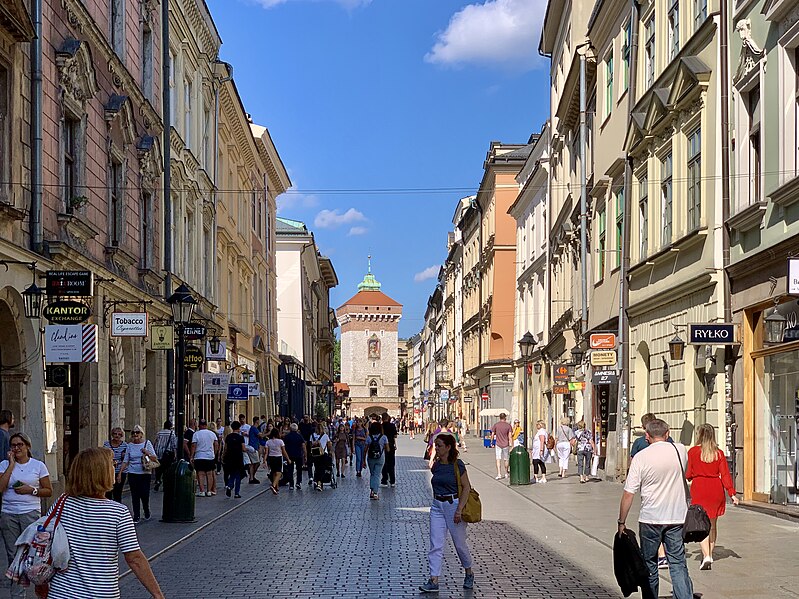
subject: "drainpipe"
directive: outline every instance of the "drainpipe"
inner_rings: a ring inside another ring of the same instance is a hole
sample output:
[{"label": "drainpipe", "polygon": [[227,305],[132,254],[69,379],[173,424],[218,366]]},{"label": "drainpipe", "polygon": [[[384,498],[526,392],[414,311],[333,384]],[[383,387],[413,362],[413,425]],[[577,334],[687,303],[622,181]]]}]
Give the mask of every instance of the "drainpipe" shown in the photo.
[{"label": "drainpipe", "polygon": [[31,44],[31,92],[33,105],[31,110],[32,158],[31,181],[32,187],[30,221],[30,243],[32,251],[41,254],[43,250],[42,195],[42,149],[43,145],[42,130],[42,0],[32,0],[32,19],[35,31],[35,36]]},{"label": "drainpipe", "polygon": [[[721,142],[721,179],[722,199],[721,212],[722,228],[722,261],[723,267],[722,278],[724,323],[732,323],[731,288],[728,269],[730,262],[730,233],[726,223],[730,216],[731,205],[730,176],[730,157],[729,74],[729,37],[728,0],[720,0],[720,23],[719,30],[720,52],[720,90]],[[730,467],[734,481],[736,477],[737,460],[735,435],[737,427],[733,399],[732,380],[736,356],[733,346],[726,345],[725,350],[724,370],[725,378],[725,420],[727,453],[731,462]]]},{"label": "drainpipe", "polygon": [[[618,475],[625,473],[627,465],[626,452],[622,451],[623,443],[623,436],[629,434],[629,422],[627,392],[629,381],[630,355],[631,351],[628,315],[629,301],[629,288],[628,273],[630,265],[633,171],[633,161],[628,151],[626,155],[624,178],[624,197],[621,257],[621,267],[619,275],[620,299],[618,325],[618,344],[620,376],[618,390],[616,414],[618,435],[616,451],[617,458],[616,471]],[[637,60],[640,6],[637,0],[631,0],[631,19],[628,103],[628,132],[632,127],[632,112],[636,102],[637,84]]]},{"label": "drainpipe", "polygon": [[581,325],[580,330],[581,338],[577,342],[578,346],[588,330],[588,301],[587,238],[588,215],[587,210],[587,170],[586,165],[587,153],[586,88],[586,54],[589,44],[585,44],[578,50],[580,54],[579,91],[580,140],[580,213],[581,287]]},{"label": "drainpipe", "polygon": [[[213,217],[212,240],[212,245],[214,256],[216,255],[217,239],[217,217],[218,195],[219,147],[220,96],[220,91],[221,85],[232,80],[233,68],[231,64],[217,59],[214,63],[223,65],[227,70],[228,76],[220,78],[215,78],[215,114],[214,148],[213,181],[214,188],[213,195],[213,204],[214,210]],[[217,266],[215,258],[212,265],[212,284],[214,287],[214,299],[216,302],[218,289],[216,289],[215,281],[217,280]]]},{"label": "drainpipe", "polygon": [[[171,71],[169,12],[170,0],[162,0],[162,89],[164,184],[163,198],[164,210],[164,268],[165,272],[164,287],[164,296],[167,300],[172,294],[173,246],[172,229],[171,174],[171,91],[169,83],[171,75]],[[167,350],[166,355],[167,413],[169,419],[174,422],[175,408],[175,383],[174,350]]]}]

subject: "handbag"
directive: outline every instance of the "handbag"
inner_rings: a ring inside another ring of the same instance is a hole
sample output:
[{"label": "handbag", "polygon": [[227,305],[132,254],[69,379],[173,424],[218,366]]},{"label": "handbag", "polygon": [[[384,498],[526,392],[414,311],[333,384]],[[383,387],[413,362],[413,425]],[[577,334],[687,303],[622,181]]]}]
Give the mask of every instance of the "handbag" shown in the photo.
[{"label": "handbag", "polygon": [[[479,494],[474,488],[470,488],[470,492],[461,511],[461,517],[464,522],[471,523],[481,522],[482,518],[482,507]],[[456,460],[454,467],[458,490],[459,497],[462,491],[461,479],[458,465]]]},{"label": "handbag", "polygon": [[683,527],[682,535],[684,542],[700,542],[708,537],[711,527],[711,523],[708,515],[703,507],[697,504],[691,504],[690,492],[685,476],[685,472],[678,449],[672,444],[677,454],[681,469],[686,501],[688,505],[688,509]]},{"label": "handbag", "polygon": [[427,446],[426,446],[423,457],[424,460],[429,460],[431,452],[431,449],[429,445]]},{"label": "handbag", "polygon": [[160,467],[160,461],[156,458],[151,457],[143,452],[142,454],[141,461],[143,469],[147,471],[147,472],[151,472],[159,467]]}]

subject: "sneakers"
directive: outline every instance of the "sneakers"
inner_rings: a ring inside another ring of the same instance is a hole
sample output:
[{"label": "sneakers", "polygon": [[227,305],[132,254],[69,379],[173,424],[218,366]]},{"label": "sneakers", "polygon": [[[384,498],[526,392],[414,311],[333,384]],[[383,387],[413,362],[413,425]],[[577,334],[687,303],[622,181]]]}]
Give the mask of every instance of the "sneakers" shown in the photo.
[{"label": "sneakers", "polygon": [[378,498],[379,498],[377,494],[371,491],[370,492],[370,500],[378,500]]},{"label": "sneakers", "polygon": [[356,477],[360,477],[358,478],[362,477],[362,475],[360,471],[359,470],[356,474]]},{"label": "sneakers", "polygon": [[667,558],[665,556],[663,557],[659,557],[658,560],[658,569],[668,569],[669,567]]},{"label": "sneakers", "polygon": [[133,520],[134,525],[139,524],[141,521],[142,520],[138,517],[134,517]]},{"label": "sneakers", "polygon": [[197,497],[202,497],[206,496],[206,493],[203,491],[198,491],[196,494]]},{"label": "sneakers", "polygon": [[259,484],[262,482],[256,478],[254,478],[250,480],[248,484]]},{"label": "sneakers", "polygon": [[380,486],[382,488],[388,488],[388,483],[382,483],[381,481]]},{"label": "sneakers", "polygon": [[241,495],[240,494],[236,494],[235,493],[234,498],[239,499],[241,498]]},{"label": "sneakers", "polygon": [[231,497],[232,489],[231,487],[227,487],[226,485],[225,489],[225,493],[227,497]]},{"label": "sneakers", "polygon": [[419,590],[424,593],[439,593],[439,587],[438,583],[434,583],[430,578],[425,584],[420,586]]},{"label": "sneakers", "polygon": [[289,486],[289,490],[295,490],[295,488],[294,484],[290,484]]},{"label": "sneakers", "polygon": [[503,477],[500,475],[499,475],[495,477],[495,480],[502,480]]},{"label": "sneakers", "polygon": [[390,487],[392,488],[396,487],[396,483],[390,483]]},{"label": "sneakers", "polygon": [[712,559],[709,555],[702,560],[700,567],[700,570],[711,570],[712,566]]},{"label": "sneakers", "polygon": [[468,589],[473,589],[474,585],[474,573],[470,574],[466,573],[465,576],[463,584],[463,588]]},{"label": "sneakers", "polygon": [[144,514],[144,519],[145,521],[149,521],[151,519],[151,515],[149,511],[145,511]]}]

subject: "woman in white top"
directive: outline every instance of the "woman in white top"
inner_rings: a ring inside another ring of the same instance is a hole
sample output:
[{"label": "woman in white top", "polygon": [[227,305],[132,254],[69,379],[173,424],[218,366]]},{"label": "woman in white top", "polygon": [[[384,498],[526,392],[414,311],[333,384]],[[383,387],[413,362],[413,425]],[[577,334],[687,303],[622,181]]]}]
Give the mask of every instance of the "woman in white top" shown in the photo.
[{"label": "woman in white top", "polygon": [[143,509],[144,520],[149,520],[151,516],[149,507],[151,474],[145,467],[143,461],[145,455],[152,459],[156,459],[156,453],[150,441],[145,439],[143,428],[139,425],[135,425],[131,434],[131,441],[128,445],[127,452],[120,472],[127,472],[133,509],[133,522],[137,525],[140,521],[140,509]]},{"label": "woman in white top", "polygon": [[560,425],[557,432],[557,438],[556,451],[558,456],[559,466],[559,478],[565,478],[569,465],[569,460],[572,445],[576,443],[576,437],[570,425],[570,421],[569,417],[565,416],[560,419]]},{"label": "woman in white top", "polygon": [[[0,514],[0,527],[9,565],[13,561],[16,551],[16,540],[23,531],[41,516],[41,505],[40,498],[52,496],[52,487],[46,465],[42,462],[33,458],[30,450],[31,442],[27,435],[15,432],[9,439],[10,449],[7,460],[0,461],[0,492],[2,492],[2,510]],[[25,587],[12,584],[11,597],[25,597]]]},{"label": "woman in white top", "polygon": [[[547,440],[548,436],[543,419],[536,422],[537,429],[532,441],[532,459],[534,474],[537,482],[546,483],[546,469],[545,462],[548,457]],[[539,469],[541,473],[539,478]]]},{"label": "woman in white top", "polygon": [[332,461],[329,455],[332,450],[332,443],[328,435],[325,430],[326,427],[321,423],[317,423],[316,432],[311,435],[311,458],[313,465],[314,482],[317,491],[323,491],[323,483],[325,464]]},{"label": "woman in white top", "polygon": [[103,448],[89,448],[80,452],[72,462],[66,485],[66,498],[60,520],[69,541],[70,559],[68,570],[55,573],[49,584],[49,589],[37,587],[37,594],[52,599],[93,599],[100,598],[115,599],[120,597],[118,556],[121,551],[129,567],[152,597],[160,599],[164,596],[145,556],[140,549],[131,517],[126,506],[105,498],[105,493],[114,486],[114,472],[111,452]]},{"label": "woman in white top", "polygon": [[288,463],[292,463],[286,451],[284,442],[280,437],[280,433],[278,428],[272,428],[269,434],[269,438],[266,444],[267,463],[270,469],[270,475],[272,482],[271,489],[274,495],[277,495],[279,491],[279,483],[282,476],[283,464],[284,458]]}]

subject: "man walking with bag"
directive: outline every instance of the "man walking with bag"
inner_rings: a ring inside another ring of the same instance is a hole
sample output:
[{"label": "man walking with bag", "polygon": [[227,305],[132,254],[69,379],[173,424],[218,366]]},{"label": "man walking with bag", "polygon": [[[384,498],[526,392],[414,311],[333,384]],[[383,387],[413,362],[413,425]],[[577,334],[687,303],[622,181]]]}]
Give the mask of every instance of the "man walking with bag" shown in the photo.
[{"label": "man walking with bag", "polygon": [[641,494],[641,508],[639,516],[639,531],[641,551],[649,573],[649,585],[654,596],[658,596],[659,585],[658,568],[658,546],[664,544],[675,599],[693,599],[692,582],[688,574],[683,536],[683,526],[687,512],[683,468],[687,461],[687,451],[682,444],[669,442],[669,426],[664,420],[655,419],[646,424],[646,437],[650,444],[638,453],[630,466],[620,504],[618,523],[619,534],[625,531],[625,523],[635,495],[639,490]]}]

